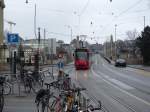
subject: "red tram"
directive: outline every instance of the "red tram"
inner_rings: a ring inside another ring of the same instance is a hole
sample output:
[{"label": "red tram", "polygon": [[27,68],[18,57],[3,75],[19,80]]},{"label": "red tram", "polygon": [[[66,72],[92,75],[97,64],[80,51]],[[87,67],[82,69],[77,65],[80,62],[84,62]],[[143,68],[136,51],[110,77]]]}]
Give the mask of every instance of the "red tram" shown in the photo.
[{"label": "red tram", "polygon": [[74,55],[74,63],[76,70],[87,69],[89,69],[91,64],[90,59],[90,55],[91,55],[89,51],[89,49],[85,48],[79,48],[75,50]]}]

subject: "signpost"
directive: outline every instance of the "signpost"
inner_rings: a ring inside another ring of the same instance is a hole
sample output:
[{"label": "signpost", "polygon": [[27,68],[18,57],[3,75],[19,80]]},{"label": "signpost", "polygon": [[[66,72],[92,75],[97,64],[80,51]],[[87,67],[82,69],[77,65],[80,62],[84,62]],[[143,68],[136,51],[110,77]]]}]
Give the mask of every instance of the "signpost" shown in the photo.
[{"label": "signpost", "polygon": [[[11,70],[15,75],[16,73],[16,51],[12,48],[18,49],[16,47],[19,45],[20,41],[20,39],[19,34],[15,33],[8,33],[7,36],[7,42],[9,46],[9,52],[10,56],[9,54],[10,62],[10,66]],[[20,74],[22,77],[23,69],[23,62],[24,60],[22,48],[23,47],[19,46],[19,50],[17,51],[19,51],[20,63]],[[20,91],[21,87],[20,86],[20,82],[18,78],[18,85],[19,97],[20,95]],[[14,50],[14,53],[11,51]],[[13,53],[14,56],[12,56]]]},{"label": "signpost", "polygon": [[19,34],[12,33],[8,33],[7,36],[7,40],[8,44],[13,45],[11,44],[15,44],[15,45],[19,43],[19,38],[20,40],[19,35]]},{"label": "signpost", "polygon": [[[19,35],[20,34],[14,33],[8,33],[7,36],[7,42],[9,46],[9,52],[10,56],[9,54],[10,64],[10,70],[13,71],[14,71],[14,74],[16,70],[13,70],[17,68],[15,68],[16,64],[15,66],[16,63],[14,62],[16,62],[15,58],[11,58],[16,56],[11,55],[15,53],[12,52],[12,47],[15,47],[13,46],[17,47],[17,45],[18,45],[20,40]],[[15,51],[14,50],[14,52],[15,52]]]}]

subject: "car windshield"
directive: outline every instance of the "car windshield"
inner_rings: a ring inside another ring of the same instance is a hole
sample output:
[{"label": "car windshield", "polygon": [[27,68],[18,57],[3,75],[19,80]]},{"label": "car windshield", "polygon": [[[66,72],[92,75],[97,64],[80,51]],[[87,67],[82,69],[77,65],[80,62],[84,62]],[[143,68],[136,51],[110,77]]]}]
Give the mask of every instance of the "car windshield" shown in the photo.
[{"label": "car windshield", "polygon": [[125,62],[125,60],[123,59],[118,59],[117,62]]}]

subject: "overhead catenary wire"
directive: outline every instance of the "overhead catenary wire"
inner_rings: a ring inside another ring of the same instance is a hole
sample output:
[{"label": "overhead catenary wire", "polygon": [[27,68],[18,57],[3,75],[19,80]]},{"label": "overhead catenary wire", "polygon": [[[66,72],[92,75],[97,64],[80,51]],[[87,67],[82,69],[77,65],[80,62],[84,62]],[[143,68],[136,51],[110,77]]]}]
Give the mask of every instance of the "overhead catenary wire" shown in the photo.
[{"label": "overhead catenary wire", "polygon": [[131,5],[131,6],[124,10],[116,16],[107,24],[106,23],[106,27],[104,27],[102,31],[104,31],[107,27],[108,29],[108,25],[109,26],[117,19],[121,16],[126,13],[130,10],[137,6],[138,4],[139,6],[139,2],[140,3],[144,0],[138,0],[137,2]]},{"label": "overhead catenary wire", "polygon": [[89,4],[90,0],[88,0],[84,7],[83,8],[80,14],[80,16],[84,13],[87,8]]},{"label": "overhead catenary wire", "polygon": [[117,18],[121,16],[127,12],[132,9],[138,5],[140,5],[138,4],[144,0],[140,0],[138,1],[134,4],[129,7],[123,11],[117,16],[115,17]]}]

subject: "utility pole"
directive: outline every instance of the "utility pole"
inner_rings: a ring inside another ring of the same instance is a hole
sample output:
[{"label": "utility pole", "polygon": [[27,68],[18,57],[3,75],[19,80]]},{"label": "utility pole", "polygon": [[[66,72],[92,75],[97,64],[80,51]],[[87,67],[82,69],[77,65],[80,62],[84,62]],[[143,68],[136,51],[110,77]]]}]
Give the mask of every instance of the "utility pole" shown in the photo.
[{"label": "utility pole", "polygon": [[71,29],[71,42],[72,40],[72,27]]},{"label": "utility pole", "polygon": [[117,48],[116,44],[117,44],[116,34],[117,28],[117,24],[115,24],[115,59],[117,59]]},{"label": "utility pole", "polygon": [[143,17],[144,21],[144,29],[145,27],[145,16]]},{"label": "utility pole", "polygon": [[40,41],[41,36],[40,33],[40,26],[38,29],[38,49],[39,51]]},{"label": "utility pole", "polygon": [[36,29],[36,15],[37,11],[36,8],[37,10],[36,5],[35,3],[34,15],[34,31],[35,37],[37,40]]},{"label": "utility pole", "polygon": [[46,31],[44,27],[44,65],[46,61],[46,48],[45,50],[46,46],[46,41],[45,43],[46,37]]},{"label": "utility pole", "polygon": [[37,73],[37,81],[39,77],[39,75],[38,77],[39,69],[39,53],[40,47],[39,49],[40,45],[40,39],[41,37],[40,32],[40,28],[38,28],[38,45],[37,52],[35,54],[35,64],[34,68],[35,66],[34,71],[36,75]]},{"label": "utility pole", "polygon": [[52,71],[52,76],[53,74],[53,39],[51,39],[51,59]]},{"label": "utility pole", "polygon": [[110,45],[111,43],[110,48],[111,60],[113,56],[113,51],[112,53],[113,49],[113,35],[111,35],[110,38]]},{"label": "utility pole", "polygon": [[80,48],[79,43],[79,36],[77,36],[76,48]]}]

